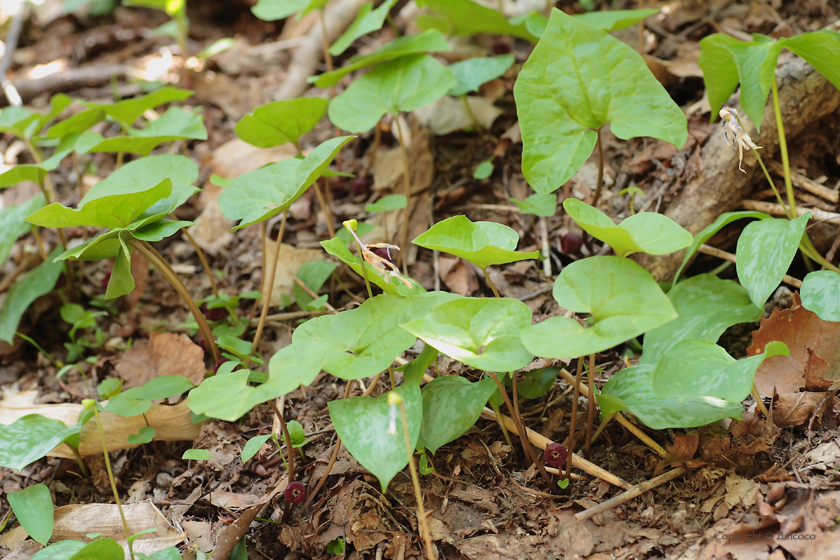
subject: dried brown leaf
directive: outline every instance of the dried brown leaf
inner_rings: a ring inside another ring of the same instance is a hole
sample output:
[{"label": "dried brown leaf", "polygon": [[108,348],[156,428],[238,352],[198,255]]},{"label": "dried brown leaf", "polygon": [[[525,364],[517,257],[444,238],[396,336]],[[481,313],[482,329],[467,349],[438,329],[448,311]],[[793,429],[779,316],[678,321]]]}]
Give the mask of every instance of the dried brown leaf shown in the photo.
[{"label": "dried brown leaf", "polygon": [[183,375],[198,386],[206,371],[204,360],[204,351],[184,334],[164,333],[150,333],[149,341],[137,343],[124,353],[122,358],[117,362],[115,368],[124,381],[124,388],[139,387],[155,377],[170,375]]}]

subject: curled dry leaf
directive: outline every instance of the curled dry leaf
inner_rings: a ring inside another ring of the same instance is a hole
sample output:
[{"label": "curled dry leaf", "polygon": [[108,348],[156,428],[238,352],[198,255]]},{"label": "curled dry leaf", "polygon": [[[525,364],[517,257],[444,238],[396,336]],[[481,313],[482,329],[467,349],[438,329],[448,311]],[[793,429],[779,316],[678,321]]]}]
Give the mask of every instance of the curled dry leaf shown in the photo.
[{"label": "curled dry leaf", "polygon": [[774,340],[784,342],[790,350],[790,356],[774,356],[765,360],[756,372],[755,383],[760,392],[771,397],[775,390],[782,396],[798,392],[802,389],[824,391],[840,380],[840,323],[824,321],[801,305],[797,294],[793,308],[783,310],[775,309],[769,318],[761,319],[759,330],[753,333],[753,344],[747,350],[748,356],[762,352],[767,343]]},{"label": "curled dry leaf", "polygon": [[124,353],[122,358],[117,362],[115,368],[124,381],[124,389],[141,386],[155,377],[170,375],[181,375],[186,377],[197,386],[203,378],[206,370],[204,363],[204,351],[184,334],[162,333],[150,333],[149,341],[137,343]]},{"label": "curled dry leaf", "polygon": [[476,276],[471,266],[460,258],[455,258],[439,256],[439,267],[441,279],[450,290],[463,296],[468,296],[475,292],[479,287]]},{"label": "curled dry leaf", "polygon": [[218,203],[218,199],[221,189],[207,181],[202,191],[200,202],[205,206],[193,226],[187,229],[197,243],[205,252],[215,256],[219,254],[230,242],[234,238],[231,229],[236,223],[222,214]]},{"label": "curled dry leaf", "polygon": [[675,440],[673,444],[666,447],[667,455],[663,461],[658,464],[654,472],[654,476],[658,476],[668,467],[683,464],[689,468],[702,467],[705,463],[693,459],[699,444],[699,434],[695,434],[689,435],[675,435]]}]

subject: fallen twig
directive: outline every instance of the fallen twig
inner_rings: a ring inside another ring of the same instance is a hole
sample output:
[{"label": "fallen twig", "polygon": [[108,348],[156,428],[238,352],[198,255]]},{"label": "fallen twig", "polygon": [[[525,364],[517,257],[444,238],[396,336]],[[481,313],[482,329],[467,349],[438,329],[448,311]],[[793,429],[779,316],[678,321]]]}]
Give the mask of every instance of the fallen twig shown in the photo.
[{"label": "fallen twig", "polygon": [[[801,174],[795,172],[791,172],[791,180],[794,185],[813,194],[821,197],[835,204],[840,203],[840,192],[829,188],[822,185]],[[784,176],[784,170],[782,164],[770,158],[767,163],[768,168],[776,175],[782,177]]]},{"label": "fallen twig", "polygon": [[[743,200],[740,204],[741,208],[748,210],[754,210],[764,212],[768,214],[780,216],[786,216],[786,211],[780,204],[750,200]],[[799,217],[809,212],[814,220],[820,222],[840,223],[840,213],[829,212],[816,208],[803,208],[797,205],[796,212]]]},{"label": "fallen twig", "polygon": [[647,491],[673,480],[685,474],[689,469],[683,467],[679,467],[659,476],[644,482],[629,489],[625,492],[604,502],[575,515],[576,521],[583,521],[608,510],[614,507],[625,503]]}]

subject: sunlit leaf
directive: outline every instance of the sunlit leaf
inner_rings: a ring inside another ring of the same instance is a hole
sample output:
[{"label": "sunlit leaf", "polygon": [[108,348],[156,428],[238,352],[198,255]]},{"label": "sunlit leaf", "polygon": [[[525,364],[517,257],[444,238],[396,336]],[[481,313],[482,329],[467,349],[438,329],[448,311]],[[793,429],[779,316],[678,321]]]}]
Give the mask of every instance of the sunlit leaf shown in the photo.
[{"label": "sunlit leaf", "polygon": [[101,110],[108,116],[127,128],[131,126],[145,111],[173,101],[182,101],[193,95],[192,91],[169,87],[165,87],[141,97],[125,100],[110,104],[83,102],[88,108]]},{"label": "sunlit leaf", "polygon": [[244,141],[261,148],[267,148],[291,142],[297,146],[300,137],[313,129],[326,113],[329,100],[315,97],[303,97],[296,99],[277,101],[259,107],[238,121],[235,128],[236,135]]},{"label": "sunlit leaf", "polygon": [[76,146],[77,152],[81,154],[99,152],[125,152],[146,156],[156,147],[161,144],[178,140],[207,140],[207,134],[201,116],[178,107],[170,107],[164,114],[143,129],[128,128],[128,135],[105,138],[94,132],[85,132],[79,139]]}]

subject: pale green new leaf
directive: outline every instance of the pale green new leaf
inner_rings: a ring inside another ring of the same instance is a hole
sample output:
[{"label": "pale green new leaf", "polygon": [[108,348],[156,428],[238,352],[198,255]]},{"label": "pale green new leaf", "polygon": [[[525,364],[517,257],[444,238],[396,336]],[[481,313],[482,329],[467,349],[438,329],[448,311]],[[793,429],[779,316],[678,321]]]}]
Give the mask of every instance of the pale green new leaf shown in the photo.
[{"label": "pale green new leaf", "polygon": [[716,33],[703,38],[700,42],[701,52],[697,63],[703,71],[703,76],[707,94],[711,108],[710,122],[716,121],[720,109],[735,91],[740,80],[738,69],[732,53],[727,47],[731,45],[739,43],[739,41],[726,34]]},{"label": "pale green new leaf", "polygon": [[151,400],[166,399],[189,391],[195,387],[191,381],[182,375],[166,375],[153,378],[142,386],[127,389],[110,399],[105,407],[105,411],[125,417],[130,417],[145,413],[152,405]]},{"label": "pale green new leaf", "polygon": [[352,132],[365,132],[370,130],[387,112],[395,116],[404,111],[408,112],[430,104],[444,96],[448,90],[455,85],[455,79],[450,71],[433,57],[428,55],[410,55],[378,66],[368,73],[360,77],[341,94],[332,100],[329,107],[329,117],[334,124],[342,129]]},{"label": "pale green new leaf", "polygon": [[563,269],[554,285],[553,296],[562,308],[579,313],[591,313],[584,327],[571,317],[553,317],[530,327],[523,332],[522,341],[527,349],[539,357],[562,358],[577,357],[606,350],[677,318],[677,314],[667,297],[646,270],[629,259],[609,256],[596,256],[575,262]]},{"label": "pale green new leaf", "polygon": [[687,139],[687,122],[684,114],[648,69],[644,61],[633,49],[602,31],[554,9],[546,32],[525,64],[516,82],[514,90],[524,145],[522,170],[529,183],[538,193],[550,193],[564,184],[591,154],[600,128],[607,123],[618,138],[625,139],[642,136],[651,136],[682,147]]},{"label": "pale green new leaf", "polygon": [[477,369],[497,372],[513,371],[526,365],[534,356],[522,345],[521,334],[531,323],[531,312],[527,305],[517,300],[508,298],[459,298],[436,307],[433,311],[413,321],[402,324],[402,328],[448,356]]},{"label": "pale green new leaf", "polygon": [[373,203],[365,205],[364,210],[367,212],[375,213],[384,212],[405,208],[407,205],[407,200],[405,195],[401,194],[392,194],[382,198]]},{"label": "pale green new leaf", "polygon": [[[337,434],[352,456],[364,467],[376,476],[380,482],[382,491],[385,492],[391,479],[408,464],[409,458],[407,454],[403,428],[402,415],[396,410],[395,432],[389,432],[391,414],[388,402],[389,395],[386,393],[376,398],[360,397],[333,400],[328,405],[330,416]],[[423,411],[420,388],[414,384],[400,386],[394,390],[402,399],[406,412],[411,450],[415,447],[419,434]]]},{"label": "pale green new leaf", "polygon": [[452,49],[439,31],[432,29],[418,34],[408,35],[399,38],[381,47],[376,51],[368,55],[358,55],[350,58],[350,64],[339,69],[316,76],[308,78],[309,82],[321,88],[327,88],[337,83],[344,76],[358,69],[372,67],[385,62],[414,54],[447,51]]},{"label": "pale green new leaf", "polygon": [[510,35],[531,41],[536,43],[536,38],[529,32],[524,22],[513,23],[497,10],[470,0],[417,0],[417,5],[421,7],[427,7],[441,15],[444,21],[448,23],[450,32],[459,37],[466,37],[482,33],[502,35]]},{"label": "pale green new leaf", "polygon": [[97,108],[84,110],[51,126],[47,131],[46,137],[51,138],[61,138],[69,134],[85,132],[93,126],[106,118],[105,112]]},{"label": "pale green new leaf", "polygon": [[105,138],[95,132],[87,132],[82,135],[77,143],[77,152],[81,154],[99,152],[125,152],[146,156],[156,147],[161,144],[178,140],[207,140],[207,134],[201,116],[178,107],[170,107],[166,112],[144,129],[127,129],[128,136],[118,136],[110,138]]},{"label": "pale green new leaf", "polygon": [[583,229],[594,237],[610,245],[618,256],[625,257],[638,252],[654,255],[663,255],[683,249],[691,245],[693,238],[689,232],[663,214],[648,212],[634,214],[617,225],[604,213],[580,200],[569,198],[564,201],[563,206],[568,213]]},{"label": "pale green new leaf", "polygon": [[548,193],[550,194],[532,194],[522,201],[512,197],[508,200],[516,204],[522,214],[529,214],[544,217],[554,216],[557,205],[557,195]]},{"label": "pale green new leaf", "polygon": [[763,310],[765,303],[781,282],[795,256],[811,214],[809,212],[793,220],[781,219],[765,219],[748,224],[739,237],[736,249],[736,267],[739,280],[748,292],[753,303]]},{"label": "pale green new leaf", "polygon": [[458,96],[477,91],[481,85],[505,74],[515,61],[514,54],[497,56],[473,58],[451,64],[448,68],[456,78],[456,85],[448,91],[448,95]]},{"label": "pale green new leaf", "polygon": [[276,101],[259,107],[244,117],[236,124],[235,131],[238,137],[249,144],[262,148],[267,148],[293,142],[297,146],[300,137],[313,129],[326,113],[329,100],[315,97],[305,97],[288,100]]},{"label": "pale green new leaf", "polygon": [[836,87],[840,89],[840,33],[834,30],[821,30],[804,34],[784,40],[784,46],[808,62]]},{"label": "pale green new leaf", "polygon": [[329,49],[331,56],[340,56],[357,39],[369,33],[381,29],[385,21],[390,10],[396,2],[396,0],[386,0],[378,7],[373,9],[373,2],[368,2],[362,5],[357,14],[355,19],[343,34],[333,44]]},{"label": "pale green new leaf", "polygon": [[515,251],[519,238],[518,234],[511,228],[495,222],[473,222],[464,216],[454,216],[438,223],[412,241],[418,246],[455,255],[471,262],[484,269],[488,266],[538,258],[539,251],[523,253]]},{"label": "pale green new leaf", "polygon": [[738,70],[740,83],[740,103],[745,113],[753,122],[759,132],[772,82],[775,78],[775,71],[779,54],[784,43],[784,39],[774,42],[768,37],[758,34],[753,34],[753,42],[748,43],[739,41],[727,44],[726,48],[731,52]]},{"label": "pale green new leaf", "polygon": [[116,257],[106,289],[105,298],[112,299],[131,293],[135,287],[135,283],[134,278],[131,272],[131,249],[128,245],[131,233],[125,230],[120,230],[117,236],[119,247]]}]

